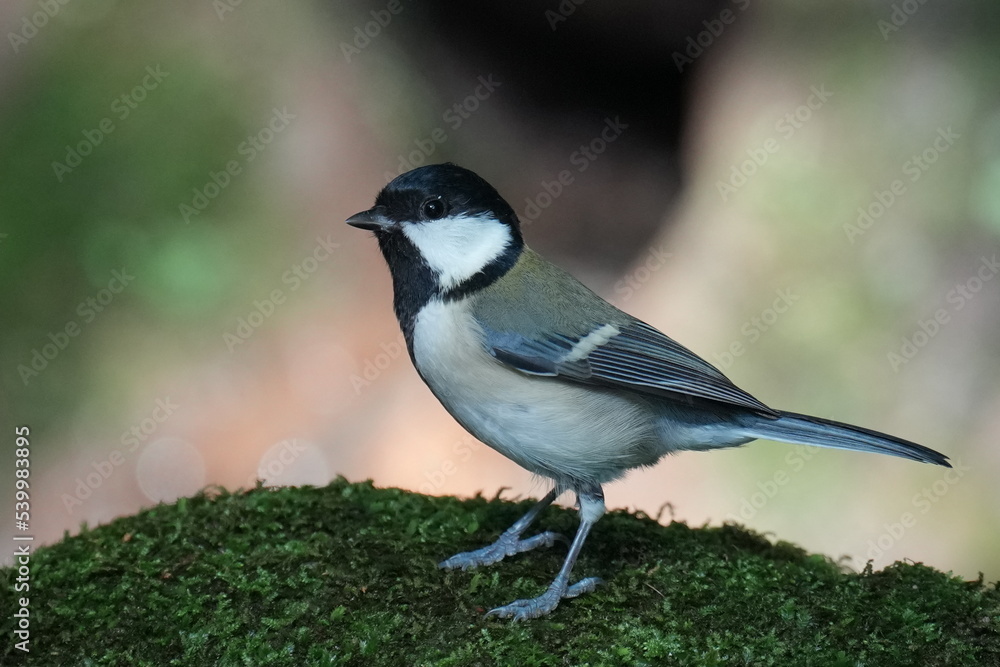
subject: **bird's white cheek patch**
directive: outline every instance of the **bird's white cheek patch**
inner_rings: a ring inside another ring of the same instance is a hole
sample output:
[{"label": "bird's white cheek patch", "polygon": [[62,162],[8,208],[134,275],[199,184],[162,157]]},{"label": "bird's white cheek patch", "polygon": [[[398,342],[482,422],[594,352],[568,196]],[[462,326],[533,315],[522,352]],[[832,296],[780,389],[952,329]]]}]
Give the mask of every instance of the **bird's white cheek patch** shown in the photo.
[{"label": "bird's white cheek patch", "polygon": [[446,289],[454,287],[476,274],[505,251],[512,241],[509,227],[489,216],[477,217],[450,217],[422,223],[402,223],[402,231],[418,250],[433,270],[438,273],[441,286]]}]

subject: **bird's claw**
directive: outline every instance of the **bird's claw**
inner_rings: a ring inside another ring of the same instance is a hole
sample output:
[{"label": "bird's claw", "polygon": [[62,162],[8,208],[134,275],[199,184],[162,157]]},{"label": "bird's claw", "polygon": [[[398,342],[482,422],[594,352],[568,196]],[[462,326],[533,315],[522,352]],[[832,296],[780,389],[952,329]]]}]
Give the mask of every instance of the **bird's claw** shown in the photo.
[{"label": "bird's claw", "polygon": [[574,598],[584,594],[592,592],[596,590],[597,586],[603,583],[603,580],[598,577],[590,577],[581,580],[567,588],[562,597],[567,598]]},{"label": "bird's claw", "polygon": [[535,598],[527,599],[520,599],[506,605],[493,609],[487,613],[487,616],[496,616],[502,618],[512,617],[516,621],[536,618],[546,615],[555,609],[562,598],[572,598],[593,591],[603,581],[597,577],[589,577],[569,586],[551,586],[541,595]]},{"label": "bird's claw", "polygon": [[477,567],[496,563],[507,557],[543,546],[550,547],[557,541],[569,542],[564,536],[555,532],[547,531],[522,540],[516,535],[505,533],[492,544],[477,550],[457,554],[438,564],[440,569],[459,569],[466,570]]}]

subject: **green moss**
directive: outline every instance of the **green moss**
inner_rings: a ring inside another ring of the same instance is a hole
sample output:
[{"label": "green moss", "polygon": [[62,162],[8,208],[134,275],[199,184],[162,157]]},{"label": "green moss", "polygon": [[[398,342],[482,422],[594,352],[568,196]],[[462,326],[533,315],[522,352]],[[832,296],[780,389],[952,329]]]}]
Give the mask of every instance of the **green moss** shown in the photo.
[{"label": "green moss", "polygon": [[[967,582],[918,564],[898,563],[880,572],[846,573],[830,560],[731,526],[695,529],[678,523],[665,527],[644,516],[612,511],[597,524],[577,566],[578,575],[599,575],[607,581],[596,593],[565,602],[548,618],[520,623],[482,617],[488,608],[543,591],[566,553],[562,547],[532,552],[474,572],[442,572],[434,564],[457,551],[478,547],[493,539],[531,505],[484,499],[433,498],[339,479],[326,488],[255,489],[245,493],[211,492],[150,509],[37,550],[32,561],[32,652],[27,659],[12,647],[12,570],[4,570],[2,664],[73,665],[698,665],[1000,665],[1000,587]],[[541,516],[540,525],[571,534],[576,526],[575,512],[552,507]]]}]

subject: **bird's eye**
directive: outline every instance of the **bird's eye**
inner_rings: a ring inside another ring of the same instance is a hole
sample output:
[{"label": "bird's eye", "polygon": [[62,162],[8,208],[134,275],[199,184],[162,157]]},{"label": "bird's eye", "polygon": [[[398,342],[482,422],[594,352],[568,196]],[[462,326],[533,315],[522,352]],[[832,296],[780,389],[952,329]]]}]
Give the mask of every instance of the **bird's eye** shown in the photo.
[{"label": "bird's eye", "polygon": [[421,213],[424,218],[430,220],[436,220],[444,217],[446,211],[446,207],[443,201],[439,198],[434,198],[426,201],[421,205]]}]

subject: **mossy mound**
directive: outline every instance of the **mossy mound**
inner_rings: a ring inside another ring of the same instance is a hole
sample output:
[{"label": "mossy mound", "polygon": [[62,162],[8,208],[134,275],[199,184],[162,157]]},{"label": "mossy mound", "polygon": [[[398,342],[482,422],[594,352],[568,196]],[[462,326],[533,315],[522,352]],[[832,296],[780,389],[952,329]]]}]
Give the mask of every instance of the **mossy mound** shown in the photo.
[{"label": "mossy mound", "polygon": [[[612,511],[596,525],[577,567],[578,576],[601,576],[607,582],[592,594],[565,602],[548,618],[519,623],[483,617],[488,608],[540,593],[558,569],[566,547],[538,550],[475,572],[441,572],[435,563],[455,552],[480,546],[495,538],[532,503],[430,497],[339,480],[324,488],[255,489],[244,493],[209,492],[141,512],[37,550],[32,560],[32,653],[13,650],[11,612],[6,611],[2,665],[255,665],[819,665],[1000,665],[1000,586],[964,581],[918,564],[898,563],[881,572],[847,573],[834,562],[733,526],[693,529],[679,522],[665,527],[641,515]],[[538,524],[571,535],[577,525],[574,511],[550,507]],[[3,608],[13,608],[12,570],[6,569]]]}]

